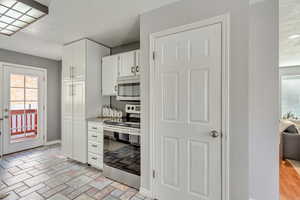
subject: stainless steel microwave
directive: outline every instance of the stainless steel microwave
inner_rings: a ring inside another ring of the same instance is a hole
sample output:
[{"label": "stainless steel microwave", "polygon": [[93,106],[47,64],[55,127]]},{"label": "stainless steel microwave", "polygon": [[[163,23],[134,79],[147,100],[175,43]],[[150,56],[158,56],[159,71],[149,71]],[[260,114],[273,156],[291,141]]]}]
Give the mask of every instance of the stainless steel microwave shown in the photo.
[{"label": "stainless steel microwave", "polygon": [[117,100],[124,101],[140,101],[140,80],[139,76],[135,76],[133,79],[133,77],[120,79],[120,78],[118,79],[117,84]]}]

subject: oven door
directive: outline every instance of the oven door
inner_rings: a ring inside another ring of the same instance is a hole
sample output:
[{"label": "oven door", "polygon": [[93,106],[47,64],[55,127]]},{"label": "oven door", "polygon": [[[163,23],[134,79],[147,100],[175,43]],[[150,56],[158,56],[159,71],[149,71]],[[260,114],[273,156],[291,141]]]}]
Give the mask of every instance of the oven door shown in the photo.
[{"label": "oven door", "polygon": [[140,136],[135,135],[118,133],[114,132],[104,131],[104,164],[112,168],[116,169],[135,175],[140,176]]},{"label": "oven door", "polygon": [[117,100],[124,101],[139,101],[140,99],[140,84],[139,79],[134,79],[132,80],[118,80],[117,91]]}]

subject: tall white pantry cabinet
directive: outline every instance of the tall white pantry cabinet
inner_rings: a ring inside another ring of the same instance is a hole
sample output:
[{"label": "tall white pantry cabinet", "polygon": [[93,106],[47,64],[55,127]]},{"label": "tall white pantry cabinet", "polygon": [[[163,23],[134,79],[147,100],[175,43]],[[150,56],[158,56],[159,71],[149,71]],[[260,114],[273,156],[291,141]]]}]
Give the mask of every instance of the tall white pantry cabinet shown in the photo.
[{"label": "tall white pantry cabinet", "polygon": [[84,39],[64,46],[62,64],[62,145],[62,150],[65,155],[70,158],[83,163],[87,163],[87,140],[88,136],[86,119],[92,117],[96,117],[101,106],[105,104],[109,104],[109,97],[103,97],[101,90],[101,76],[102,78],[101,61],[102,57],[110,54],[110,49],[87,39]]}]

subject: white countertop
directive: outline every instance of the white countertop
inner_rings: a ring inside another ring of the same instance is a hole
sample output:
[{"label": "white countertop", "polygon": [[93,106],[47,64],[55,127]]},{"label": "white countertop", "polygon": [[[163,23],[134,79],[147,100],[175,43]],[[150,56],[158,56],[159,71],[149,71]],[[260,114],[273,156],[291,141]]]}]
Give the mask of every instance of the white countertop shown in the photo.
[{"label": "white countertop", "polygon": [[91,118],[87,118],[86,120],[89,122],[95,122],[102,123],[106,120],[116,119],[117,118],[103,117],[95,117]]}]

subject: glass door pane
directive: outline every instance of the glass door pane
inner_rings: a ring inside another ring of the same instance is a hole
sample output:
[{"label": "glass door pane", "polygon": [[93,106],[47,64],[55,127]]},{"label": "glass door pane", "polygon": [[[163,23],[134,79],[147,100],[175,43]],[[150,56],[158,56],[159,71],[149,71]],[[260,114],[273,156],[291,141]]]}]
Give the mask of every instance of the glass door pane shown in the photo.
[{"label": "glass door pane", "polygon": [[20,142],[31,139],[35,139],[38,135],[38,95],[39,91],[38,84],[38,76],[30,76],[18,74],[10,74],[10,98],[9,102],[10,108],[9,114],[10,124],[10,143]]}]

